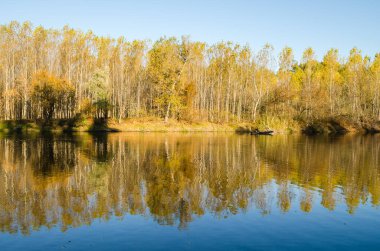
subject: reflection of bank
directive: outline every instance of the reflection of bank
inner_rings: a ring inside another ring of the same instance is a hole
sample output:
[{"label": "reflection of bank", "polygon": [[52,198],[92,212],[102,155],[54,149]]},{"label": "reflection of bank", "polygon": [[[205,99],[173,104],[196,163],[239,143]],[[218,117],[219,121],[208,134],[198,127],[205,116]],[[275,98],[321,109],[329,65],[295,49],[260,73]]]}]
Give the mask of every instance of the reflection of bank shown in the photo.
[{"label": "reflection of bank", "polygon": [[351,213],[363,202],[370,199],[372,204],[379,205],[379,155],[380,143],[376,137],[344,137],[332,141],[328,138],[310,138],[299,136],[278,136],[267,138],[255,138],[245,135],[195,134],[131,134],[110,134],[31,138],[0,138],[0,219],[2,231],[29,233],[32,228],[60,225],[62,229],[88,224],[98,217],[107,221],[112,215],[137,214],[149,215],[159,223],[173,225],[184,228],[195,218],[209,212],[221,218],[249,210],[256,210],[262,214],[269,214],[276,209],[286,212],[292,209],[313,212],[313,206],[318,203],[333,211],[338,202],[337,197],[343,197]]},{"label": "reflection of bank", "polygon": [[93,142],[92,152],[91,156],[94,156],[97,161],[99,161],[104,162],[108,160],[110,152],[109,153],[108,146],[108,134],[106,133],[100,133],[98,134],[92,134]]},{"label": "reflection of bank", "polygon": [[25,141],[25,146],[29,148],[26,152],[30,152],[30,162],[34,172],[36,176],[40,176],[53,177],[59,175],[62,173],[69,173],[78,165],[77,160],[76,151],[78,146],[69,138],[61,138],[57,139],[50,135],[51,136],[45,136],[29,142],[29,140],[27,144]]}]

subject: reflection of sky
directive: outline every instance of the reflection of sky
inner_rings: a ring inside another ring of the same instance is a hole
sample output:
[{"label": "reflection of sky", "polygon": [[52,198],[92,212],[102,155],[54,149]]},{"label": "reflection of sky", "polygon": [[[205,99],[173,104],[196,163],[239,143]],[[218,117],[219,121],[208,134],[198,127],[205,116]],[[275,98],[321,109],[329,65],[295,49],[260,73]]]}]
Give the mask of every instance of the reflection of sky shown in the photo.
[{"label": "reflection of sky", "polygon": [[172,0],[159,1],[157,0],[139,1],[104,0],[90,1],[67,0],[63,1],[23,0],[16,1],[10,0],[1,0],[0,23],[5,23],[14,20],[20,21],[29,20],[36,25],[42,25],[48,27],[60,28],[67,24],[73,27],[85,30],[92,29],[96,34],[116,37],[123,35],[130,39],[156,39],[163,35],[172,36],[190,35],[192,39],[212,43],[223,40],[229,40],[244,44],[248,43],[257,51],[261,46],[268,42],[274,45],[277,53],[286,45],[293,47],[295,51],[297,60],[299,60],[304,49],[310,46],[316,49],[319,60],[330,47],[339,48],[341,52],[345,57],[353,46],[359,47],[366,54],[373,56],[379,51],[380,37],[377,27],[380,22],[380,1],[374,0],[359,1],[355,0],[338,1],[324,0],[313,1],[307,0],[290,0],[286,1],[278,0],[265,1],[253,0],[205,0],[180,1]]}]

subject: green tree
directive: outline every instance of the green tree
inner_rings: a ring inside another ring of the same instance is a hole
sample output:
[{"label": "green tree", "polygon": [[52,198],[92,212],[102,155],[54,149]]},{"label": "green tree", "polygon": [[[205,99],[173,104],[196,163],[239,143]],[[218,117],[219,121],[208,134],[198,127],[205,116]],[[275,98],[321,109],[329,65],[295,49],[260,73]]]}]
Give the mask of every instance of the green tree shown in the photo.
[{"label": "green tree", "polygon": [[109,87],[108,75],[106,70],[102,70],[98,69],[93,75],[89,82],[88,87],[92,99],[92,103],[95,107],[96,111],[96,117],[99,118],[108,118],[108,112],[110,108],[109,97],[110,96]]}]

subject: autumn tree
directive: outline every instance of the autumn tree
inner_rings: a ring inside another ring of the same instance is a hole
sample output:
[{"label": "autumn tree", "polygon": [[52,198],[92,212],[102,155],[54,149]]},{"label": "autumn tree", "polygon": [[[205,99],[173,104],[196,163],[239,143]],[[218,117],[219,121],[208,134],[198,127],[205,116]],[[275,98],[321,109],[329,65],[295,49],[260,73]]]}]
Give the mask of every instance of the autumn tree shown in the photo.
[{"label": "autumn tree", "polygon": [[35,107],[34,106],[36,117],[40,117],[46,120],[49,120],[53,118],[69,118],[74,115],[75,99],[75,90],[73,86],[65,80],[56,77],[50,74],[45,71],[42,71],[35,74],[32,81],[31,91],[31,95],[33,99]]},{"label": "autumn tree", "polygon": [[372,113],[374,118],[377,118],[377,120],[380,120],[380,54],[378,53],[377,53],[370,67],[371,78],[370,83],[370,87],[371,99],[370,101]]},{"label": "autumn tree", "polygon": [[157,94],[155,101],[159,114],[164,117],[166,123],[172,113],[173,115],[181,106],[179,95],[180,79],[184,64],[184,60],[180,54],[180,47],[177,40],[174,38],[162,38],[155,43],[149,53],[149,58],[148,71],[151,81],[154,83]]},{"label": "autumn tree", "polygon": [[330,116],[334,115],[337,105],[337,95],[340,87],[341,81],[341,75],[339,71],[340,65],[338,55],[338,49],[330,49],[324,57],[322,62],[323,66],[323,81],[325,85],[324,87],[328,90],[328,96]]}]

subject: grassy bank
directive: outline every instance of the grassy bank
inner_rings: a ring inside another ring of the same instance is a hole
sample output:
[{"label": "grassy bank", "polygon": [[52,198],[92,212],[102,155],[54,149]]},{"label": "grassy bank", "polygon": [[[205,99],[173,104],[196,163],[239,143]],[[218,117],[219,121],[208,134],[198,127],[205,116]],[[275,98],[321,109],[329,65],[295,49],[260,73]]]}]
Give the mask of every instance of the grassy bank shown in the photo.
[{"label": "grassy bank", "polygon": [[251,130],[254,125],[249,123],[221,124],[206,122],[193,122],[170,120],[166,123],[160,118],[148,117],[150,118],[126,119],[121,121],[113,119],[104,120],[100,119],[85,118],[77,119],[67,119],[53,120],[48,122],[40,120],[36,121],[26,120],[12,120],[0,121],[0,132],[17,132],[21,133],[34,132],[242,132]]},{"label": "grassy bank", "polygon": [[50,121],[36,120],[38,121],[24,120],[14,120],[0,121],[0,132],[16,132],[20,133],[37,132],[239,132],[244,133],[257,128],[262,129],[269,128],[280,134],[298,133],[313,134],[342,134],[351,132],[368,133],[375,133],[380,132],[380,121],[362,120],[358,122],[343,117],[318,120],[311,122],[296,121],[294,120],[287,121],[276,118],[267,118],[260,120],[255,123],[237,123],[221,124],[206,122],[193,122],[170,120],[166,123],[161,119],[153,117],[147,117],[145,118],[139,118],[119,120],[111,119],[106,120],[102,119],[85,118],[67,119],[58,119]]}]

